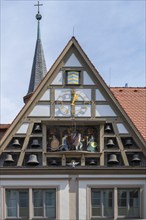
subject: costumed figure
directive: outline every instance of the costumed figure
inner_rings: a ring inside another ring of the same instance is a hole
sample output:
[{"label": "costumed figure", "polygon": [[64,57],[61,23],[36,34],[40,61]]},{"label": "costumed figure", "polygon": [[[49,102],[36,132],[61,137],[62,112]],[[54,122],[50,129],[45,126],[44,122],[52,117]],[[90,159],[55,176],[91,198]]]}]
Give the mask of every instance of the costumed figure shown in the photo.
[{"label": "costumed figure", "polygon": [[89,141],[87,137],[87,151],[92,152],[96,152],[97,144],[98,143],[94,142],[94,138],[92,134],[90,138]]},{"label": "costumed figure", "polygon": [[77,150],[81,150],[83,146],[82,140],[81,133],[75,133],[75,135],[73,137],[73,145],[76,151]]},{"label": "costumed figure", "polygon": [[69,147],[67,143],[67,139],[68,135],[66,134],[65,133],[62,139],[62,145],[60,146],[60,150],[63,150],[68,151],[69,149]]}]

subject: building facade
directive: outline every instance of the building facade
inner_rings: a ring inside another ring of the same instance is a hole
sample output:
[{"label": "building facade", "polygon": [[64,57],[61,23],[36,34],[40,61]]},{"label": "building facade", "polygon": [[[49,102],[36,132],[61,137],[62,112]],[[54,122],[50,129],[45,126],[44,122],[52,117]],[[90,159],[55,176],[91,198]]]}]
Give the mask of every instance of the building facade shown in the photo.
[{"label": "building facade", "polygon": [[[51,219],[62,220],[121,219],[146,219],[146,144],[144,135],[140,132],[124,109],[113,91],[108,87],[82,49],[76,39],[73,36],[60,55],[46,75],[44,74],[46,70],[40,35],[38,35],[36,47],[28,93],[24,98],[25,105],[2,138],[0,152],[1,180],[0,199],[0,219],[4,220],[8,219],[39,220]],[[38,21],[38,32],[39,34],[39,22],[42,16],[38,13],[36,17]]]}]

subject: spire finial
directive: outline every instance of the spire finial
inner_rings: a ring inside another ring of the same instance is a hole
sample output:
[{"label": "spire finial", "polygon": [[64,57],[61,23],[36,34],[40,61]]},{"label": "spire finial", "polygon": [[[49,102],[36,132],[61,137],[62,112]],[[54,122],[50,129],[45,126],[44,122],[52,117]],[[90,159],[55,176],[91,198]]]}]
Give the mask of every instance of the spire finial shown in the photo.
[{"label": "spire finial", "polygon": [[36,14],[36,18],[38,21],[38,28],[37,35],[37,39],[40,39],[40,32],[39,21],[41,20],[42,16],[39,11],[39,7],[43,5],[44,4],[40,4],[38,0],[38,4],[37,4],[33,6],[38,6],[38,13]]},{"label": "spire finial", "polygon": [[[39,6],[43,6],[43,4],[39,4],[39,1],[38,1],[38,4],[35,5],[34,6],[38,6],[38,14],[39,14]],[[36,18],[38,18],[36,17]],[[38,20],[38,19],[37,19]],[[40,19],[39,20],[40,20]]]}]

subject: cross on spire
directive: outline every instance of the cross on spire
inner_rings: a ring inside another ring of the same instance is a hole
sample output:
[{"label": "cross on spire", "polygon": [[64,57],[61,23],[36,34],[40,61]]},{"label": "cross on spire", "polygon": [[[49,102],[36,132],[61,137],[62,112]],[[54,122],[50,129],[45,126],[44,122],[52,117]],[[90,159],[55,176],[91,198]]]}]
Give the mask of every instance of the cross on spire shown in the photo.
[{"label": "cross on spire", "polygon": [[43,4],[40,4],[38,0],[38,4],[37,4],[33,6],[38,6],[38,14],[39,12],[39,6],[43,6]]}]

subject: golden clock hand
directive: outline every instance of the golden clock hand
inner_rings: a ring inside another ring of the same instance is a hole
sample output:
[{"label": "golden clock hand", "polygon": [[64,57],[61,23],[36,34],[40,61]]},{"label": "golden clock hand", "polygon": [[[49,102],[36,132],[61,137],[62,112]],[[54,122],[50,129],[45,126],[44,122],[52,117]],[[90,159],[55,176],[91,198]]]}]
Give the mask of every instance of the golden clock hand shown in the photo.
[{"label": "golden clock hand", "polygon": [[77,100],[79,96],[75,93],[74,94],[73,99],[71,105],[74,105],[76,100]]}]

